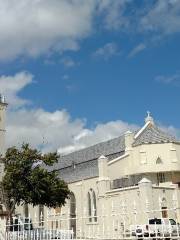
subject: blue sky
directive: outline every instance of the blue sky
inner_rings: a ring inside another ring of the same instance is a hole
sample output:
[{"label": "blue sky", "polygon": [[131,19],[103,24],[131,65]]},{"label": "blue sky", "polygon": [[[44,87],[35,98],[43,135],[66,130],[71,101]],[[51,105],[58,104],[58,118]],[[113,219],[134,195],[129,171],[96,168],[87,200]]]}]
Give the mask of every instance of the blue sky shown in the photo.
[{"label": "blue sky", "polygon": [[147,110],[151,111],[156,122],[163,128],[180,137],[180,116],[179,112],[180,93],[180,1],[176,0],[137,1],[129,0],[65,0],[42,0],[38,1],[32,0],[6,1],[0,0],[1,13],[0,34],[0,88],[2,93],[6,95],[9,105],[7,119],[7,146],[16,145],[26,141],[36,146],[49,150],[58,149],[62,152],[75,150],[112,137],[118,136],[128,129],[134,129],[142,126]]}]

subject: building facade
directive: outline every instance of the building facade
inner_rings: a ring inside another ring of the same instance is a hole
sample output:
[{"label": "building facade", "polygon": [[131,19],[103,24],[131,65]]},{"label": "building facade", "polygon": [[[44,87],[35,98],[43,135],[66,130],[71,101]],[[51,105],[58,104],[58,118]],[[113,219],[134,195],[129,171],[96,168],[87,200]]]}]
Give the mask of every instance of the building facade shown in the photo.
[{"label": "building facade", "polygon": [[[72,193],[66,205],[60,209],[54,209],[48,218],[55,217],[56,221],[52,224],[51,228],[64,228],[73,229],[76,235],[81,238],[92,232],[104,232],[108,230],[110,235],[115,234],[122,228],[128,227],[134,224],[146,224],[149,218],[159,217],[172,218],[180,223],[180,142],[176,139],[158,128],[149,113],[143,127],[135,132],[128,131],[121,136],[69,154],[60,157],[59,162],[49,170],[58,172],[60,178],[64,179],[67,183]],[[39,210],[39,208],[34,208],[30,207],[30,213],[37,212],[40,220],[43,211],[44,218],[46,218],[47,209]]]},{"label": "building facade", "polygon": [[[118,231],[118,228],[125,228],[125,225],[129,226],[136,223],[146,223],[148,218],[155,217],[166,217],[175,219],[180,223],[180,142],[175,138],[164,132],[157,127],[149,113],[143,127],[135,132],[128,131],[121,136],[86,148],[60,157],[58,163],[53,166],[49,170],[58,172],[60,178],[66,181],[72,193],[65,206],[60,209],[53,210],[52,215],[48,213],[49,209],[46,209],[42,206],[33,208],[32,206],[17,207],[15,212],[24,215],[31,215],[34,221],[41,222],[41,225],[45,226],[45,219],[54,216],[55,220],[52,224],[52,228],[66,228],[73,229],[76,236],[82,237],[89,232],[96,231],[104,231],[108,229],[109,233],[114,234]],[[2,154],[4,153],[5,115],[5,110],[7,105],[1,97],[0,108],[0,149]],[[109,221],[114,224],[109,225]]]}]

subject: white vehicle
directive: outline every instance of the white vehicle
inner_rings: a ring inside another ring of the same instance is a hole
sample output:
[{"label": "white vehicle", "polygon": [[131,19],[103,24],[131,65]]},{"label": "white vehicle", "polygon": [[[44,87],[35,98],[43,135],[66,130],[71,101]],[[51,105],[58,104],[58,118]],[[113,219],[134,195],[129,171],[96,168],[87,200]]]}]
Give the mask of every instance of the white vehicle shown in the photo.
[{"label": "white vehicle", "polygon": [[132,236],[139,237],[137,238],[144,237],[157,237],[159,236],[164,237],[179,236],[180,232],[180,227],[173,219],[165,218],[153,218],[148,220],[148,224],[140,225],[132,225],[131,224],[130,229]]}]

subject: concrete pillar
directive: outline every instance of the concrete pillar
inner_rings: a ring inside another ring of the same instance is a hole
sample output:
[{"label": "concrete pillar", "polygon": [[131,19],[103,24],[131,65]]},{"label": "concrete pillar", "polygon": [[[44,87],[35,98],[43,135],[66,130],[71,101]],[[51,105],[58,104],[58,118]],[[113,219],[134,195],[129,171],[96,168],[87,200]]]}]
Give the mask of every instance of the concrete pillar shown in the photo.
[{"label": "concrete pillar", "polygon": [[104,196],[106,192],[106,191],[110,189],[110,180],[108,176],[108,170],[107,161],[108,161],[107,157],[106,157],[102,155],[102,157],[101,155],[98,159],[99,178],[98,181],[97,185],[98,183],[98,188],[99,196]]},{"label": "concrete pillar", "polygon": [[173,201],[174,199],[174,204],[173,202],[174,206],[172,207],[176,207],[176,218],[178,219],[176,219],[179,224],[180,222],[180,188],[177,183],[176,186],[175,191],[173,197],[174,197]]},{"label": "concrete pillar", "polygon": [[140,217],[139,219],[141,223],[146,223],[148,222],[148,218],[151,218],[153,214],[152,212],[148,212],[148,210],[151,211],[153,210],[153,193],[152,182],[146,178],[144,178],[138,183],[139,189],[139,199],[140,209],[138,210]]},{"label": "concrete pillar", "polygon": [[132,150],[132,146],[134,139],[134,135],[131,131],[127,131],[125,134],[125,152],[131,151]]}]

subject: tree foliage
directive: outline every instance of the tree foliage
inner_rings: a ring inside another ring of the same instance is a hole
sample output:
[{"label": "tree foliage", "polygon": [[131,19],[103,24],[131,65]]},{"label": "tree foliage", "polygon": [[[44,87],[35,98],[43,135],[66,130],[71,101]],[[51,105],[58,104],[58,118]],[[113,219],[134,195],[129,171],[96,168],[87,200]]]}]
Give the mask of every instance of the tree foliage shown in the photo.
[{"label": "tree foliage", "polygon": [[43,154],[36,149],[30,148],[28,144],[23,144],[20,150],[15,147],[9,148],[6,153],[4,160],[5,174],[2,181],[3,195],[4,203],[6,207],[10,214],[14,211],[16,205],[31,204],[34,206],[42,204],[48,207],[59,207],[65,204],[65,202],[68,197],[70,193],[67,185],[64,181],[59,178],[57,172],[48,170],[53,164],[57,162],[59,156],[55,153]]}]

